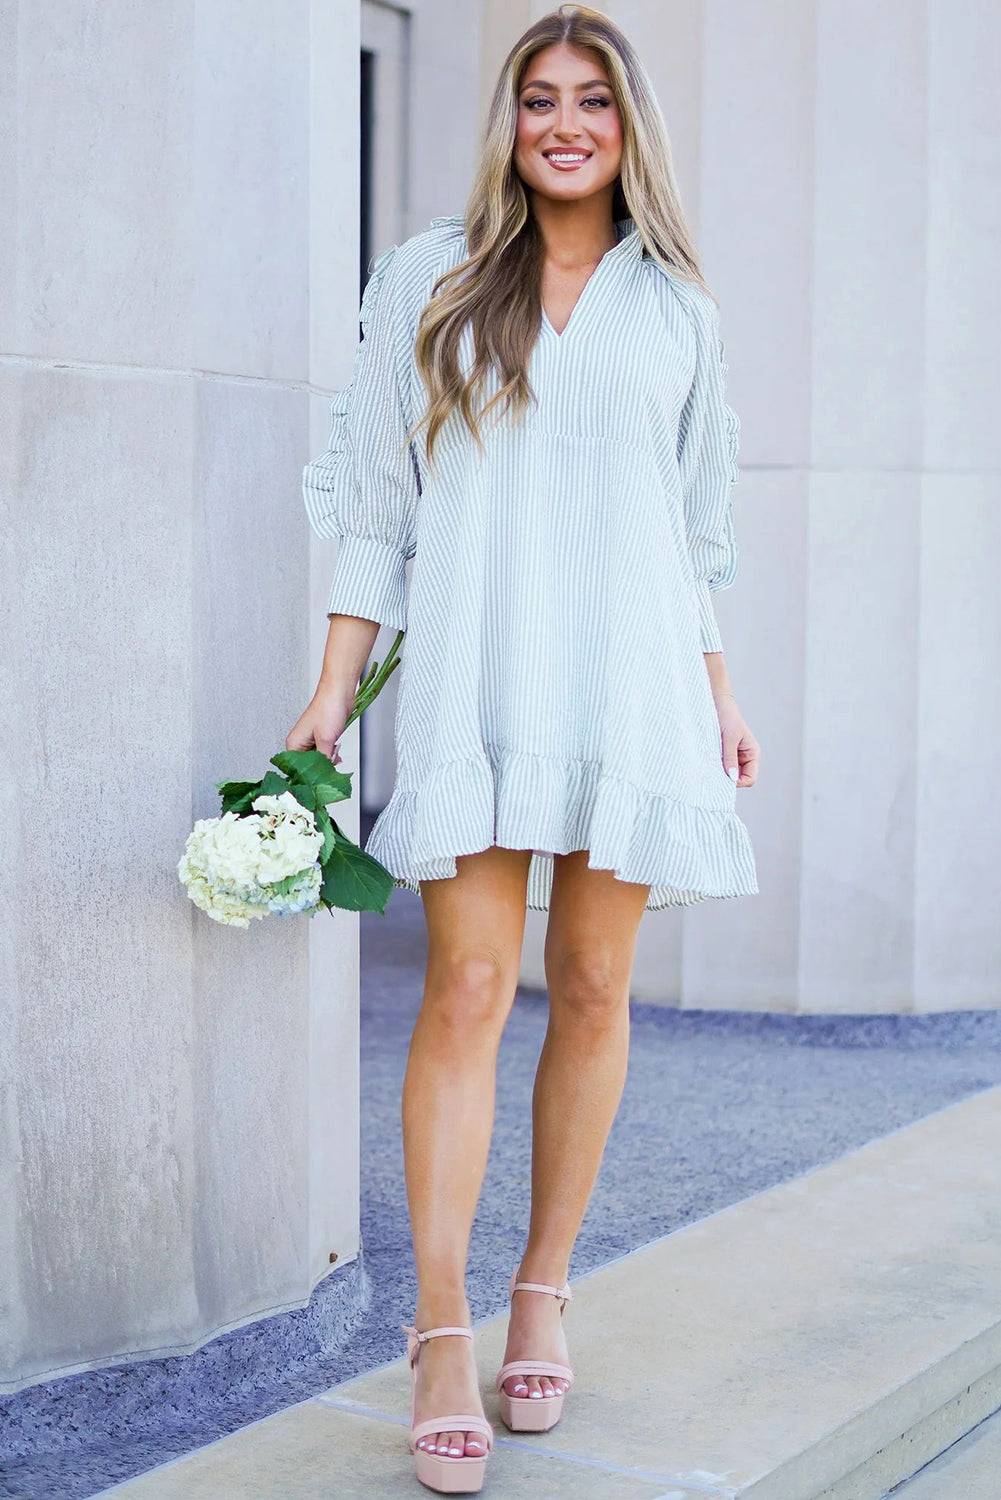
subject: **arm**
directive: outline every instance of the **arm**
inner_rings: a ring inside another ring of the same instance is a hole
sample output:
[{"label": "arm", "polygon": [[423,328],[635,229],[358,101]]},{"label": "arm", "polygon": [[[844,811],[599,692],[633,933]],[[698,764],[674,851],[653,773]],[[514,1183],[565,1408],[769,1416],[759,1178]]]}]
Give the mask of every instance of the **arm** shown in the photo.
[{"label": "arm", "polygon": [[328,615],[350,615],[398,629],[406,629],[406,561],[415,554],[416,505],[421,488],[414,444],[406,442],[408,363],[412,346],[399,293],[400,263],[397,247],[391,247],[375,260],[361,303],[362,339],[357,350],[351,384],[332,399],[332,429],[327,449],[303,469],[303,498],[311,526],[318,536],[338,539],[339,545],[328,603]]},{"label": "arm", "polygon": [[738,476],[737,460],[740,432],[739,419],[727,402],[725,387],[726,363],[716,304],[699,287],[690,288],[689,304],[696,335],[696,363],[692,385],[679,419],[678,461],[681,480],[688,545],[694,573],[702,650],[706,653],[721,653],[722,643],[711,599],[712,591],[729,586],[737,574],[738,558],[733,525],[731,490]]},{"label": "arm", "polygon": [[360,315],[362,333],[349,386],[333,397],[331,432],[326,450],[303,468],[302,493],[310,525],[318,536],[338,539],[338,551],[328,601],[328,632],[320,678],[312,700],[287,737],[286,748],[315,747],[331,755],[353,705],[358,682],[382,624],[405,630],[407,601],[405,562],[415,554],[416,507],[421,479],[413,443],[406,442],[408,361],[411,347],[398,289],[400,266],[395,245],[374,261],[362,300]]},{"label": "arm", "polygon": [[691,308],[696,334],[696,364],[692,386],[680,417],[678,456],[688,545],[694,572],[701,643],[720,726],[722,766],[740,787],[756,783],[761,748],[743,717],[733,694],[711,597],[714,591],[731,585],[739,567],[732,512],[732,488],[738,477],[739,418],[726,401],[726,363],[716,304],[701,288],[691,288]]}]

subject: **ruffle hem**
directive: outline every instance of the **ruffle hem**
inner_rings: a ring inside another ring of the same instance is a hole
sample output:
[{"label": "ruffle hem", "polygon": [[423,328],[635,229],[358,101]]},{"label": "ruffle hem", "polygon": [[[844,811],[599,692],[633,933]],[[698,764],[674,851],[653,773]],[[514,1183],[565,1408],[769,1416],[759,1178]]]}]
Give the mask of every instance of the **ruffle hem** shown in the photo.
[{"label": "ruffle hem", "polygon": [[419,881],[455,877],[457,856],[494,846],[532,850],[527,887],[527,907],[548,911],[554,868],[552,853],[588,849],[588,867],[611,870],[617,879],[650,885],[646,910],[690,905],[709,898],[726,898],[758,893],[754,853],[746,827],[735,812],[696,807],[667,796],[644,791],[590,761],[569,761],[528,752],[500,749],[434,766],[416,790],[405,790],[399,783],[371,829],[365,848],[393,874],[396,887],[419,893]]}]

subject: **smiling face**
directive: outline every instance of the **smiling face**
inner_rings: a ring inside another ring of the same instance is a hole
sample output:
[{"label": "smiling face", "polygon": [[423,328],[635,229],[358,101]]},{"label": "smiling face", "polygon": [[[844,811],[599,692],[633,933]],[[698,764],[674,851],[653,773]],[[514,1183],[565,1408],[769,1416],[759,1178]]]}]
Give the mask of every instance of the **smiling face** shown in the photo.
[{"label": "smiling face", "polygon": [[622,150],[622,126],[620,113],[604,66],[597,55],[560,43],[536,52],[527,65],[518,98],[518,115],[514,157],[516,169],[527,189],[561,201],[576,200],[611,187],[619,174]]}]

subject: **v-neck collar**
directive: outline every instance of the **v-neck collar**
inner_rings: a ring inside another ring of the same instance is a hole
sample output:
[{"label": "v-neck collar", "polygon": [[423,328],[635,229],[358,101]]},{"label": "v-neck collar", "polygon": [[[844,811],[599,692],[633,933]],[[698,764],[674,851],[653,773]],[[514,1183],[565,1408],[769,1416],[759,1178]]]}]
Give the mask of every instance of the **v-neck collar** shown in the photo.
[{"label": "v-neck collar", "polygon": [[581,320],[578,315],[592,291],[594,284],[608,268],[642,253],[642,240],[634,221],[630,215],[615,221],[617,243],[606,251],[588,278],[580,292],[562,332],[557,332],[550,320],[540,299],[541,326],[556,346],[561,345],[571,331]]}]

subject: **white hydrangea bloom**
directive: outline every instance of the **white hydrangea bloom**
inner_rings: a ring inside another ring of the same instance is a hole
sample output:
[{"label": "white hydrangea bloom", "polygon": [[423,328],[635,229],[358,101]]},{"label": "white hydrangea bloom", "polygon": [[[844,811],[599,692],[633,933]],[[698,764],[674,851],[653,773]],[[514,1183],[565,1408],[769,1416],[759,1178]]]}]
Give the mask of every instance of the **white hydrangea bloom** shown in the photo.
[{"label": "white hydrangea bloom", "polygon": [[[301,805],[289,791],[276,796],[259,796],[252,804],[256,812],[243,817],[230,811],[217,818],[197,820],[176,869],[193,902],[216,921],[246,928],[251,920],[272,912],[283,916],[297,913],[317,905],[322,876],[317,860],[324,841],[312,812]],[[292,885],[281,892],[274,887],[292,878]]]},{"label": "white hydrangea bloom", "polygon": [[317,907],[322,880],[322,872],[319,864],[315,864],[297,877],[292,887],[282,894],[275,894],[268,901],[267,908],[270,912],[280,915],[293,915]]},{"label": "white hydrangea bloom", "polygon": [[267,907],[253,904],[221,887],[212,884],[197,863],[197,850],[193,849],[183,855],[178,867],[179,876],[194,904],[215,920],[226,925],[248,928],[251,919],[261,918],[267,914]]}]

